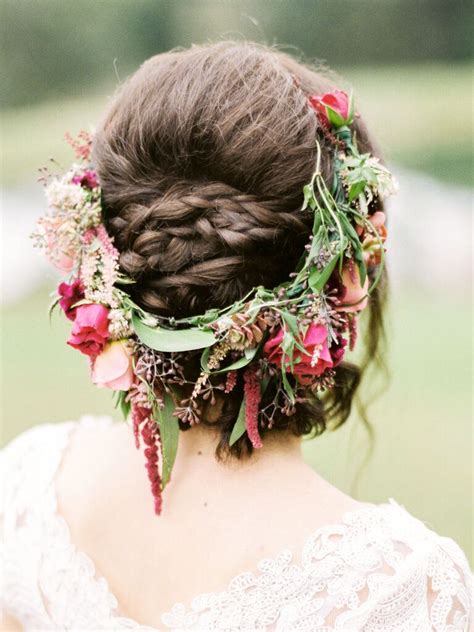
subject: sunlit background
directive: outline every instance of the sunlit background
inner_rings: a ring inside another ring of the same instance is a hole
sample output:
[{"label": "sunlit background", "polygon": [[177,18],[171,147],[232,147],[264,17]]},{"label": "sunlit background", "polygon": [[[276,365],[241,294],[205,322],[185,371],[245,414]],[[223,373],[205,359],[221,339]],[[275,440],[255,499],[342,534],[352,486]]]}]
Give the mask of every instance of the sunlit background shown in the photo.
[{"label": "sunlit background", "polygon": [[[392,497],[440,533],[454,538],[471,555],[471,483],[472,479],[470,257],[472,171],[470,3],[459,0],[252,0],[177,0],[166,2],[155,0],[4,0],[0,3],[3,52],[2,94],[2,409],[4,442],[36,423],[74,418],[84,413],[113,413],[110,393],[92,387],[85,358],[64,344],[69,324],[57,316],[48,324],[47,308],[56,278],[27,239],[35,218],[45,208],[36,170],[52,157],[67,166],[72,156],[62,137],[93,126],[116,86],[148,56],[175,47],[225,38],[244,38],[278,45],[308,60],[326,60],[354,89],[357,107],[374,131],[400,183],[400,196],[390,204],[389,263],[392,280],[389,332],[391,381],[386,391],[375,400],[369,410],[375,436],[372,455],[362,470],[369,440],[355,412],[345,427],[305,444],[306,457],[329,481],[365,500],[379,503]],[[365,386],[368,401],[382,384],[372,377]]]}]

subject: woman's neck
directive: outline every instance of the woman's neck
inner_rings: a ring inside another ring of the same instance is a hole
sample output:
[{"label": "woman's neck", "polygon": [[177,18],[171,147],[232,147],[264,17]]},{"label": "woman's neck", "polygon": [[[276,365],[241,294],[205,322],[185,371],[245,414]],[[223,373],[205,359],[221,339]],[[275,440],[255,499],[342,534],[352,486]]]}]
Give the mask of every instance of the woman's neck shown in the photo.
[{"label": "woman's neck", "polygon": [[216,459],[215,453],[219,438],[219,432],[208,426],[195,426],[180,434],[178,451],[172,477],[173,494],[177,494],[188,487],[194,490],[211,490],[216,494],[216,486],[224,493],[236,493],[247,486],[269,488],[284,484],[285,479],[291,484],[291,479],[300,477],[305,473],[309,473],[310,469],[304,462],[301,451],[301,439],[285,432],[270,432],[263,438],[263,447],[239,459],[231,456],[224,456],[222,460]]}]

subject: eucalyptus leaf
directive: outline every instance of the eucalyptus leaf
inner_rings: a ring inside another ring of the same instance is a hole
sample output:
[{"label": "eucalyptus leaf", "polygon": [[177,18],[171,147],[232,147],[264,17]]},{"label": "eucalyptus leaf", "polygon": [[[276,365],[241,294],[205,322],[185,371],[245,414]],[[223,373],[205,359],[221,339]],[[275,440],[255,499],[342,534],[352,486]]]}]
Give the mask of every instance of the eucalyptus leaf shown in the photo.
[{"label": "eucalyptus leaf", "polygon": [[163,490],[169,481],[172,469],[176,458],[179,435],[179,426],[177,417],[173,415],[174,407],[174,403],[171,395],[165,393],[164,402],[164,408],[156,407],[156,415],[160,430],[160,438],[162,445],[163,460],[161,482]]},{"label": "eucalyptus leaf", "polygon": [[204,330],[197,328],[191,328],[180,330],[173,330],[160,327],[153,328],[145,325],[137,314],[133,311],[132,316],[132,325],[139,339],[147,346],[155,350],[165,352],[178,352],[205,348],[211,346],[217,342],[214,332],[210,330]]},{"label": "eucalyptus leaf", "polygon": [[245,396],[242,400],[237,419],[234,425],[229,441],[229,445],[232,446],[246,431],[246,407]]}]

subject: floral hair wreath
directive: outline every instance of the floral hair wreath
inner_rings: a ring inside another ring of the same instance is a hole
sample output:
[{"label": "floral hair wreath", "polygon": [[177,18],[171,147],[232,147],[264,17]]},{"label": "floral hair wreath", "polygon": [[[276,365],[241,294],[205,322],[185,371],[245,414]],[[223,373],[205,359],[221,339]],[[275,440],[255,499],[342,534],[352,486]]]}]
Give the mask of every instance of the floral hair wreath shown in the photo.
[{"label": "floral hair wreath", "polygon": [[[49,212],[39,220],[34,239],[66,279],[59,285],[53,307],[58,304],[73,324],[68,344],[89,357],[93,384],[114,390],[125,418],[131,415],[137,446],[142,438],[156,514],[161,512],[161,492],[169,481],[178,446],[179,420],[191,424],[199,422],[202,400],[214,401],[216,389],[229,393],[242,374],[244,398],[229,441],[232,446],[245,432],[254,448],[263,447],[258,427],[271,427],[277,410],[291,416],[306,389],[319,393],[334,386],[334,368],[342,361],[347,347],[354,348],[358,315],[365,307],[382,271],[386,233],[384,212],[377,210],[377,202],[396,190],[395,180],[376,157],[358,152],[356,135],[349,129],[354,117],[351,97],[340,90],[321,96],[309,96],[309,105],[314,109],[324,133],[334,147],[334,180],[329,189],[321,173],[321,149],[317,140],[316,166],[310,182],[303,188],[304,200],[301,210],[313,213],[312,236],[291,279],[272,289],[255,287],[242,299],[223,309],[210,309],[201,315],[178,319],[149,314],[133,302],[125,288],[134,281],[124,276],[119,269],[119,255],[102,221],[100,184],[90,160],[92,136],[82,131],[77,141],[66,135],[79,160],[64,174],[44,178]],[[201,350],[201,371],[188,398],[180,401],[175,386],[188,384],[180,360],[185,352]],[[271,379],[277,381],[276,396],[268,406],[260,407],[263,394]]]}]

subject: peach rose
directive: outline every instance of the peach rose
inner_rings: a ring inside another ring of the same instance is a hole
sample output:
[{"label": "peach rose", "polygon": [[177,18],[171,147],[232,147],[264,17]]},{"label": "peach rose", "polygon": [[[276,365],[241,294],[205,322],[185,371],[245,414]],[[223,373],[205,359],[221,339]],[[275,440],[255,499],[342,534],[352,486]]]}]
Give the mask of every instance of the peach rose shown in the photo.
[{"label": "peach rose", "polygon": [[359,270],[354,264],[350,263],[344,266],[342,274],[342,278],[343,292],[341,298],[341,306],[338,307],[338,311],[351,312],[357,312],[366,308],[368,303],[368,294],[367,296],[369,282],[367,276],[366,278],[363,287],[360,282]]},{"label": "peach rose", "polygon": [[121,340],[110,342],[105,345],[103,350],[95,359],[92,366],[92,380],[95,385],[99,387],[103,387],[118,391],[128,391],[132,386],[134,379],[132,360],[132,355],[129,343],[125,338]]}]

